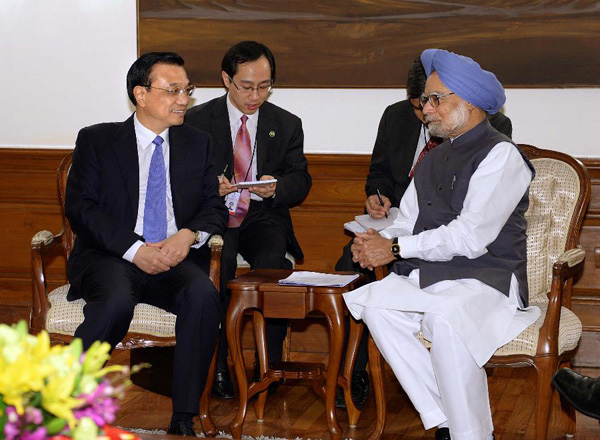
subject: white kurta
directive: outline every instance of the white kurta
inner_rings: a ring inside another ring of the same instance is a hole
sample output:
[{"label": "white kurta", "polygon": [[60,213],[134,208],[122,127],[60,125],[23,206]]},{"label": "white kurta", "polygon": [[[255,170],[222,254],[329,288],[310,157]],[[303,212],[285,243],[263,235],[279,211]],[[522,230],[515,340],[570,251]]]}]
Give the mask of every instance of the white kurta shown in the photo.
[{"label": "white kurta", "polygon": [[[418,411],[426,429],[436,426],[449,426],[452,440],[478,440],[490,438],[493,431],[485,371],[481,368],[497,348],[512,339],[539,317],[538,307],[520,308],[516,276],[512,277],[509,296],[476,279],[444,280],[422,289],[419,285],[419,269],[414,269],[408,277],[391,274],[383,280],[362,287],[343,295],[347,305],[355,319],[364,319],[376,343]],[[392,226],[381,232],[385,238],[399,237],[402,258],[417,258],[428,261],[448,261],[457,255],[474,259],[485,254],[528,189],[532,173],[514,146],[503,141],[493,148],[471,177],[463,208],[458,217],[447,225],[412,235],[419,211],[414,181],[410,184],[400,204],[400,213]],[[433,346],[429,353],[415,338],[420,328]]]},{"label": "white kurta", "polygon": [[[417,258],[428,261],[449,261],[455,256],[464,256],[474,259],[487,253],[486,246],[493,242],[527,190],[531,180],[531,172],[514,146],[503,141],[493,148],[472,176],[460,215],[447,225],[412,235],[419,212],[416,187],[412,181],[401,201],[399,214],[391,227],[380,232],[386,238],[399,237],[402,258]],[[540,311],[536,306],[518,310],[518,284],[513,276],[510,298],[480,281],[474,279],[439,282],[425,289],[419,289],[419,277],[417,268],[407,277],[391,274],[384,280],[369,284],[344,295],[349,310],[356,319],[362,319],[362,312],[365,307],[370,307],[417,312],[429,312],[443,315],[457,332],[478,364],[483,366],[496,349],[512,339],[539,317]]]}]

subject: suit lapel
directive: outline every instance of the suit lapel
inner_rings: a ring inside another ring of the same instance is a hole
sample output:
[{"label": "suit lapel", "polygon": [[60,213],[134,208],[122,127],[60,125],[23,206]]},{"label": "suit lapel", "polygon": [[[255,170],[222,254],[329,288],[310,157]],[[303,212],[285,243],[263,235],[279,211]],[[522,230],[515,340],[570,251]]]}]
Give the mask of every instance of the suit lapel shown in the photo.
[{"label": "suit lapel", "polygon": [[265,102],[259,111],[258,124],[257,129],[256,140],[257,178],[259,178],[266,173],[264,169],[266,160],[269,155],[275,154],[277,145],[277,126],[272,117],[268,103]]},{"label": "suit lapel", "polygon": [[173,203],[173,207],[176,223],[182,208],[178,195],[182,193],[181,189],[186,178],[187,168],[187,158],[189,155],[189,149],[193,148],[187,140],[187,135],[178,126],[172,126],[169,131],[169,140],[170,152],[169,169],[171,188],[171,192]]},{"label": "suit lapel", "polygon": [[137,149],[137,145],[133,120],[133,115],[125,121],[115,135],[116,139],[113,145],[113,150],[117,159],[122,175],[125,181],[127,191],[133,209],[131,210],[133,217],[130,221],[135,225],[139,200],[139,163]]},{"label": "suit lapel", "polygon": [[210,130],[214,144],[216,170],[220,175],[226,164],[229,164],[227,175],[230,176],[233,172],[233,146],[229,118],[226,101],[227,94],[218,100],[212,112],[210,122]]}]

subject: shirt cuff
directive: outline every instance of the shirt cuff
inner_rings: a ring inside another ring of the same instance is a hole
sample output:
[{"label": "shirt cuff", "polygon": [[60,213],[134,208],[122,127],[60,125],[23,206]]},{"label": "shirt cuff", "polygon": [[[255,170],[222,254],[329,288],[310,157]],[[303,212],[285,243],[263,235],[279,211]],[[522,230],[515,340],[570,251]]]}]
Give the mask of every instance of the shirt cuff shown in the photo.
[{"label": "shirt cuff", "polygon": [[207,241],[211,235],[211,234],[208,233],[203,231],[198,231],[200,235],[200,240],[199,242],[192,245],[191,248],[197,249],[203,246]]},{"label": "shirt cuff", "polygon": [[405,259],[412,258],[418,258],[417,236],[412,235],[410,236],[404,236],[398,237],[398,243],[400,246],[400,253],[401,257]]},{"label": "shirt cuff", "polygon": [[132,263],[135,256],[137,252],[141,246],[144,246],[144,242],[138,240],[123,254],[122,258]]}]

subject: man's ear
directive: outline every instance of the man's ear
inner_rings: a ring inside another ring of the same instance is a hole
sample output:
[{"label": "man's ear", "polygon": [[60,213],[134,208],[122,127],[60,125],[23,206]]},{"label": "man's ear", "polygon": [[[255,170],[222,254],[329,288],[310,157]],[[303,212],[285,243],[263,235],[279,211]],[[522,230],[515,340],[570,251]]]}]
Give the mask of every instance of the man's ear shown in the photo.
[{"label": "man's ear", "polygon": [[231,81],[229,75],[224,71],[222,71],[221,74],[224,85],[228,90],[232,82]]},{"label": "man's ear", "polygon": [[144,87],[138,85],[134,87],[133,92],[137,105],[142,106],[140,107],[145,107],[145,100],[147,93],[147,89]]}]

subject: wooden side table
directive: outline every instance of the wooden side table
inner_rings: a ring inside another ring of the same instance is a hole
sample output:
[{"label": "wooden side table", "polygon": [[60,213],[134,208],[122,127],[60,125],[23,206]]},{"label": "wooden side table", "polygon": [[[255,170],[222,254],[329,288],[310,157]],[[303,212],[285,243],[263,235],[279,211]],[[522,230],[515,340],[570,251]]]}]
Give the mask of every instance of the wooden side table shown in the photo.
[{"label": "wooden side table", "polygon": [[[267,397],[266,390],[271,383],[284,379],[305,379],[311,382],[316,392],[325,398],[325,405],[328,428],[332,439],[342,439],[342,431],[337,420],[335,408],[336,385],[340,385],[343,389],[351,428],[356,426],[360,413],[353,403],[350,390],[351,382],[351,374],[363,328],[363,324],[351,319],[350,334],[344,371],[340,375],[340,366],[345,334],[344,303],[342,294],[361,286],[365,281],[363,274],[345,287],[280,286],[277,282],[291,274],[293,270],[275,269],[260,269],[249,272],[227,284],[232,293],[227,314],[227,339],[239,388],[239,405],[237,414],[230,427],[234,439],[241,438],[243,424],[249,399],[256,393],[260,393],[255,406],[258,422],[264,420],[264,409]],[[303,319],[311,312],[322,312],[327,319],[330,335],[330,350],[328,366],[319,363],[297,362],[277,362],[269,369],[265,330],[265,318]],[[241,331],[244,311],[254,309],[253,320],[260,365],[261,380],[248,385],[244,364],[241,343]]]}]

